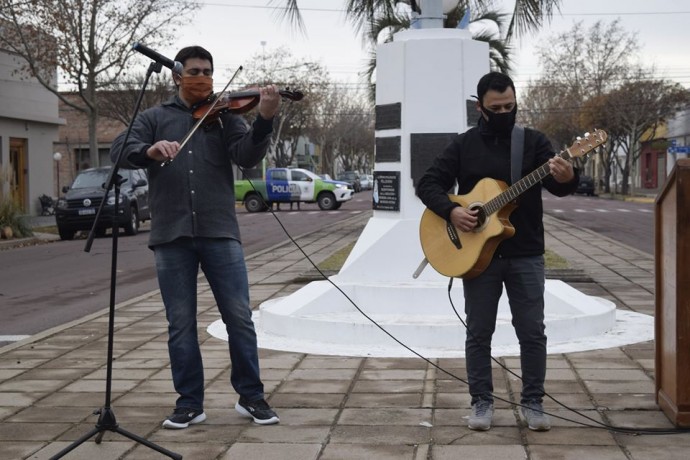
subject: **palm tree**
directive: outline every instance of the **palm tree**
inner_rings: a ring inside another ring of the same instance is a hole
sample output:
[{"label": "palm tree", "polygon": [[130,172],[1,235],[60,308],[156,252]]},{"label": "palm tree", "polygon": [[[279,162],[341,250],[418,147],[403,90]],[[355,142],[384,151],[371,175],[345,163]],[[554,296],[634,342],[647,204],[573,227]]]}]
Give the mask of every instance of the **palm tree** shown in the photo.
[{"label": "palm tree", "polygon": [[[545,20],[549,20],[553,15],[554,11],[558,11],[562,0],[516,0],[506,34],[507,40],[537,31],[543,24]],[[379,17],[394,16],[398,4],[403,3],[416,5],[417,2],[409,0],[345,0],[345,7],[347,16],[359,32],[365,30],[367,26]],[[271,3],[284,6],[276,6],[283,9],[282,17],[287,19],[300,29],[304,29],[304,26],[297,0],[271,0]],[[472,10],[487,11],[494,7],[494,0],[459,0],[457,8],[465,11],[468,7]]]}]

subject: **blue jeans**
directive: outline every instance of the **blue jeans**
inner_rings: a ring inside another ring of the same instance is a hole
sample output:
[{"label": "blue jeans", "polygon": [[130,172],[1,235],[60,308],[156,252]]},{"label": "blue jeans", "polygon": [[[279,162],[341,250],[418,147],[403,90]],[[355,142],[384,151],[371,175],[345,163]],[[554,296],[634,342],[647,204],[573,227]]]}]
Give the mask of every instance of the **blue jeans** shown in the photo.
[{"label": "blue jeans", "polygon": [[251,401],[264,398],[264,390],[260,377],[256,336],[249,299],[248,277],[241,245],[237,240],[218,238],[180,238],[172,242],[155,246],[154,251],[159,284],[166,311],[169,335],[168,342],[174,387],[179,395],[176,406],[203,410],[204,396],[204,373],[197,332],[197,278],[200,266],[211,288],[222,319],[226,326],[232,367],[230,378],[231,384],[237,393]]},{"label": "blue jeans", "polygon": [[534,400],[541,402],[544,392],[544,383],[546,371],[546,350],[547,338],[545,334],[544,315],[544,301],[545,281],[543,256],[513,258],[494,258],[484,272],[476,278],[463,280],[466,320],[468,328],[466,340],[466,365],[470,392],[473,404],[479,399],[493,400],[493,390],[491,356],[491,340],[495,329],[499,299],[505,286],[509,301],[512,318],[512,323],[519,341],[523,385],[521,397],[522,404]]}]

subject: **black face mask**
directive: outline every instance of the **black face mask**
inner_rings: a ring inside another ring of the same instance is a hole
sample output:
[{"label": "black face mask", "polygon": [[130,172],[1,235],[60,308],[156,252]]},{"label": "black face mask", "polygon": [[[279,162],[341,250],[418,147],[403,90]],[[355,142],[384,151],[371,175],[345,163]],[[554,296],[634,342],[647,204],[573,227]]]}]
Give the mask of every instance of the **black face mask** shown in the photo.
[{"label": "black face mask", "polygon": [[516,104],[513,109],[509,112],[498,113],[490,111],[482,105],[481,107],[482,111],[486,116],[488,120],[487,125],[491,131],[500,136],[506,136],[511,135],[512,129],[516,122],[517,104]]}]

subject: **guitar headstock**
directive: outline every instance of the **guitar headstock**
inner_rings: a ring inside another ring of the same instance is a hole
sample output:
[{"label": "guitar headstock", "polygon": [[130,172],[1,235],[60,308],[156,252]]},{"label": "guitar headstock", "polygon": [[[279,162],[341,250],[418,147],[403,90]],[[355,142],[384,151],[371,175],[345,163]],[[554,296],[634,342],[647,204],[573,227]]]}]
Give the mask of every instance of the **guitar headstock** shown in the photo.
[{"label": "guitar headstock", "polygon": [[604,144],[607,139],[607,133],[603,130],[599,129],[595,129],[593,133],[585,133],[584,138],[578,137],[576,140],[567,150],[571,157],[581,157]]}]

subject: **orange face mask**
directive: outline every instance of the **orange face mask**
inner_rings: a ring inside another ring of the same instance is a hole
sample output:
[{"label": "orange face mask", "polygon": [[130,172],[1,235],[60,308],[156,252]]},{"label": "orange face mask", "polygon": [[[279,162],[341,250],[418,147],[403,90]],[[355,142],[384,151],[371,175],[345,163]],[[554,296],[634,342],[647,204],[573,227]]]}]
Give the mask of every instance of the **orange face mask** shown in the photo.
[{"label": "orange face mask", "polygon": [[197,76],[182,76],[181,78],[180,85],[181,97],[187,102],[192,105],[204,100],[213,92],[213,80],[211,76],[199,75]]}]

